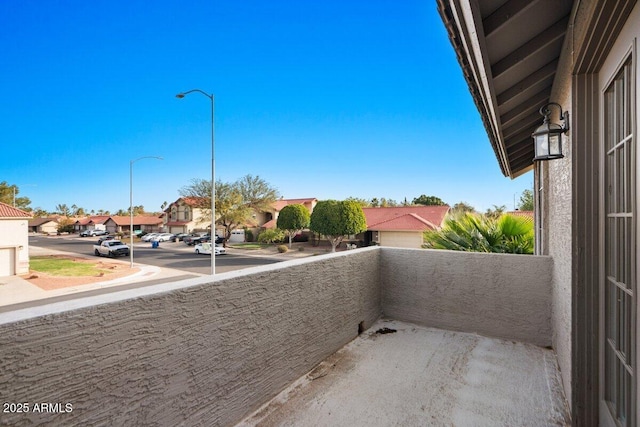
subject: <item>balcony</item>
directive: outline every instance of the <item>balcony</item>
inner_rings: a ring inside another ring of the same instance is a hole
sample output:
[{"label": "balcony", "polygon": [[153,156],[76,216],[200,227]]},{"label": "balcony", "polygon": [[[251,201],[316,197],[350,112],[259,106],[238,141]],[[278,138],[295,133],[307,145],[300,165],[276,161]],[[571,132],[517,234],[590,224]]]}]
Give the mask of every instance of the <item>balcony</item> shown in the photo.
[{"label": "balcony", "polygon": [[[70,425],[247,425],[312,424],[339,425],[550,425],[566,424],[568,417],[553,351],[545,348],[551,345],[551,258],[544,257],[383,248],[369,248],[298,260],[218,275],[213,283],[206,278],[157,285],[0,314],[0,399],[8,402],[49,402],[61,412],[1,413],[0,421],[11,425],[46,423]],[[386,334],[376,332],[384,328],[397,331]]]}]

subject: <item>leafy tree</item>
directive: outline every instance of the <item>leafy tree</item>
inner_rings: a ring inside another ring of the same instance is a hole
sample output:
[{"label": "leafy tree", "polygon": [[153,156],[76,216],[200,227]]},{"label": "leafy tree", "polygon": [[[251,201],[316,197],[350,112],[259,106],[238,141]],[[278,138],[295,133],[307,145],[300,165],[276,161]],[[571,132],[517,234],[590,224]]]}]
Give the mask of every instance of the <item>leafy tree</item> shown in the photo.
[{"label": "leafy tree", "polygon": [[0,182],[0,183],[0,201],[11,206],[14,206],[19,209],[26,211],[31,211],[31,208],[28,206],[32,203],[28,197],[17,197],[20,192],[18,185],[10,185],[5,181]]},{"label": "leafy tree", "polygon": [[36,218],[44,218],[49,216],[49,213],[41,208],[40,207],[36,207],[33,211],[33,216]]},{"label": "leafy tree", "polygon": [[[216,224],[223,226],[225,230],[225,242],[229,239],[233,230],[242,226],[250,221],[255,211],[266,210],[278,199],[277,190],[257,176],[247,175],[233,183],[225,183],[219,180],[215,184],[215,193]],[[179,192],[182,197],[193,197],[200,202],[196,205],[203,210],[203,216],[205,220],[211,220],[211,181],[200,179],[193,179],[190,185],[183,187]]]},{"label": "leafy tree", "polygon": [[67,217],[63,218],[61,218],[58,222],[57,229],[58,233],[70,233],[74,231],[74,220],[71,219]]},{"label": "leafy tree", "polygon": [[277,228],[269,229],[265,230],[258,235],[258,242],[262,243],[273,244],[271,243],[281,242],[285,237],[284,231]]},{"label": "leafy tree", "polygon": [[518,205],[518,209],[522,211],[534,211],[534,198],[533,191],[529,189],[525,189],[520,197],[520,201]]},{"label": "leafy tree", "polygon": [[362,198],[352,197],[348,197],[348,198],[344,200],[351,201],[352,201],[356,202],[361,205],[361,207],[365,208],[366,207],[370,207],[372,206],[371,201]]},{"label": "leafy tree", "polygon": [[356,201],[343,201],[328,200],[318,202],[311,215],[310,222],[310,230],[326,236],[329,240],[332,246],[332,252],[335,252],[336,247],[340,244],[345,235],[357,234],[366,230],[366,219],[361,206]]},{"label": "leafy tree", "polygon": [[68,217],[71,215],[71,211],[69,207],[65,204],[57,204],[55,208],[57,213],[60,215],[67,217]]},{"label": "leafy tree", "polygon": [[289,242],[289,248],[291,248],[293,236],[309,226],[310,220],[310,216],[309,212],[305,206],[301,204],[293,204],[285,206],[281,211],[277,219],[277,228],[284,231],[287,234]]},{"label": "leafy tree", "polygon": [[117,216],[129,216],[129,210],[120,209],[114,214]]},{"label": "leafy tree", "polygon": [[429,248],[476,252],[514,253],[525,254],[532,254],[534,246],[534,234],[533,223],[524,218],[505,214],[496,219],[470,213],[465,213],[447,218],[442,229],[424,232],[425,247]]},{"label": "leafy tree", "polygon": [[435,196],[427,196],[423,194],[418,197],[413,199],[412,204],[415,205],[438,206],[443,206],[447,204],[439,198]]},{"label": "leafy tree", "polygon": [[488,209],[485,213],[485,217],[492,219],[496,219],[500,217],[500,216],[504,214],[507,208],[505,205],[493,205],[493,208]]},{"label": "leafy tree", "polygon": [[81,207],[76,206],[78,205],[73,204],[71,207],[71,214],[75,217],[79,217],[86,216],[86,211]]},{"label": "leafy tree", "polygon": [[278,197],[277,189],[271,186],[265,181],[258,176],[246,175],[238,180],[235,184],[242,195],[243,203],[252,209],[259,212],[269,210]]},{"label": "leafy tree", "polygon": [[452,213],[455,214],[465,213],[467,212],[471,213],[475,213],[476,211],[474,207],[462,201],[455,204],[452,209]]}]

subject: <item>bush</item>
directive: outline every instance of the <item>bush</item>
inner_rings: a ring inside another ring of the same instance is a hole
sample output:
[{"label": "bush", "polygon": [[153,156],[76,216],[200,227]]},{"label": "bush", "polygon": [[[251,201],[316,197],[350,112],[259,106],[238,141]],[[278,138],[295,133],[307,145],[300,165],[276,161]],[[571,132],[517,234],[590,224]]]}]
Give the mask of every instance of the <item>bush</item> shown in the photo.
[{"label": "bush", "polygon": [[282,242],[285,236],[283,231],[276,228],[274,229],[269,229],[262,232],[258,235],[258,243],[265,243],[269,244],[278,242]]},{"label": "bush", "polygon": [[285,245],[281,245],[277,246],[278,253],[286,253],[288,251],[288,247]]},{"label": "bush", "polygon": [[245,242],[253,242],[254,240],[254,236],[252,231],[248,229],[245,228]]},{"label": "bush", "polygon": [[304,246],[299,246],[298,249],[298,251],[303,252],[305,250]]}]

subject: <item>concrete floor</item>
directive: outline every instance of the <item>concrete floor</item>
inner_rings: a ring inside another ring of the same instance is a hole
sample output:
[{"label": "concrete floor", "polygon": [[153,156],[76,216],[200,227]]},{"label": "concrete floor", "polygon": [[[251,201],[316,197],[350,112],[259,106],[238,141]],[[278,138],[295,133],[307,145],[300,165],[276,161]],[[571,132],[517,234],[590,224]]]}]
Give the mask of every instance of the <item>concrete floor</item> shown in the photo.
[{"label": "concrete floor", "polygon": [[[570,424],[568,410],[562,390],[554,351],[527,344],[488,338],[476,335],[421,327],[407,323],[381,320],[257,411],[237,425],[242,426],[499,426],[561,426]],[[382,328],[397,330],[392,333],[375,333]]]}]

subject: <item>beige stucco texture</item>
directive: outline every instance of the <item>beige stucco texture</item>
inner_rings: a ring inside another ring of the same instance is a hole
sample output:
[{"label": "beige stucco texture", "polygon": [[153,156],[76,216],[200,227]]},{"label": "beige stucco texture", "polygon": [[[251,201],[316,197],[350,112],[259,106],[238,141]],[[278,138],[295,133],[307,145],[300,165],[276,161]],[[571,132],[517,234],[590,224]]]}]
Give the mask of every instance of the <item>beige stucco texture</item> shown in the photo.
[{"label": "beige stucco texture", "polygon": [[295,260],[218,275],[213,282],[208,277],[157,285],[0,314],[0,402],[34,402],[71,403],[73,411],[60,413],[0,413],[0,425],[155,425],[226,426],[239,421],[346,344],[383,315],[428,326],[455,329],[545,345],[550,342],[549,319],[550,294],[547,273],[550,262],[546,257],[488,255],[374,247]]}]

